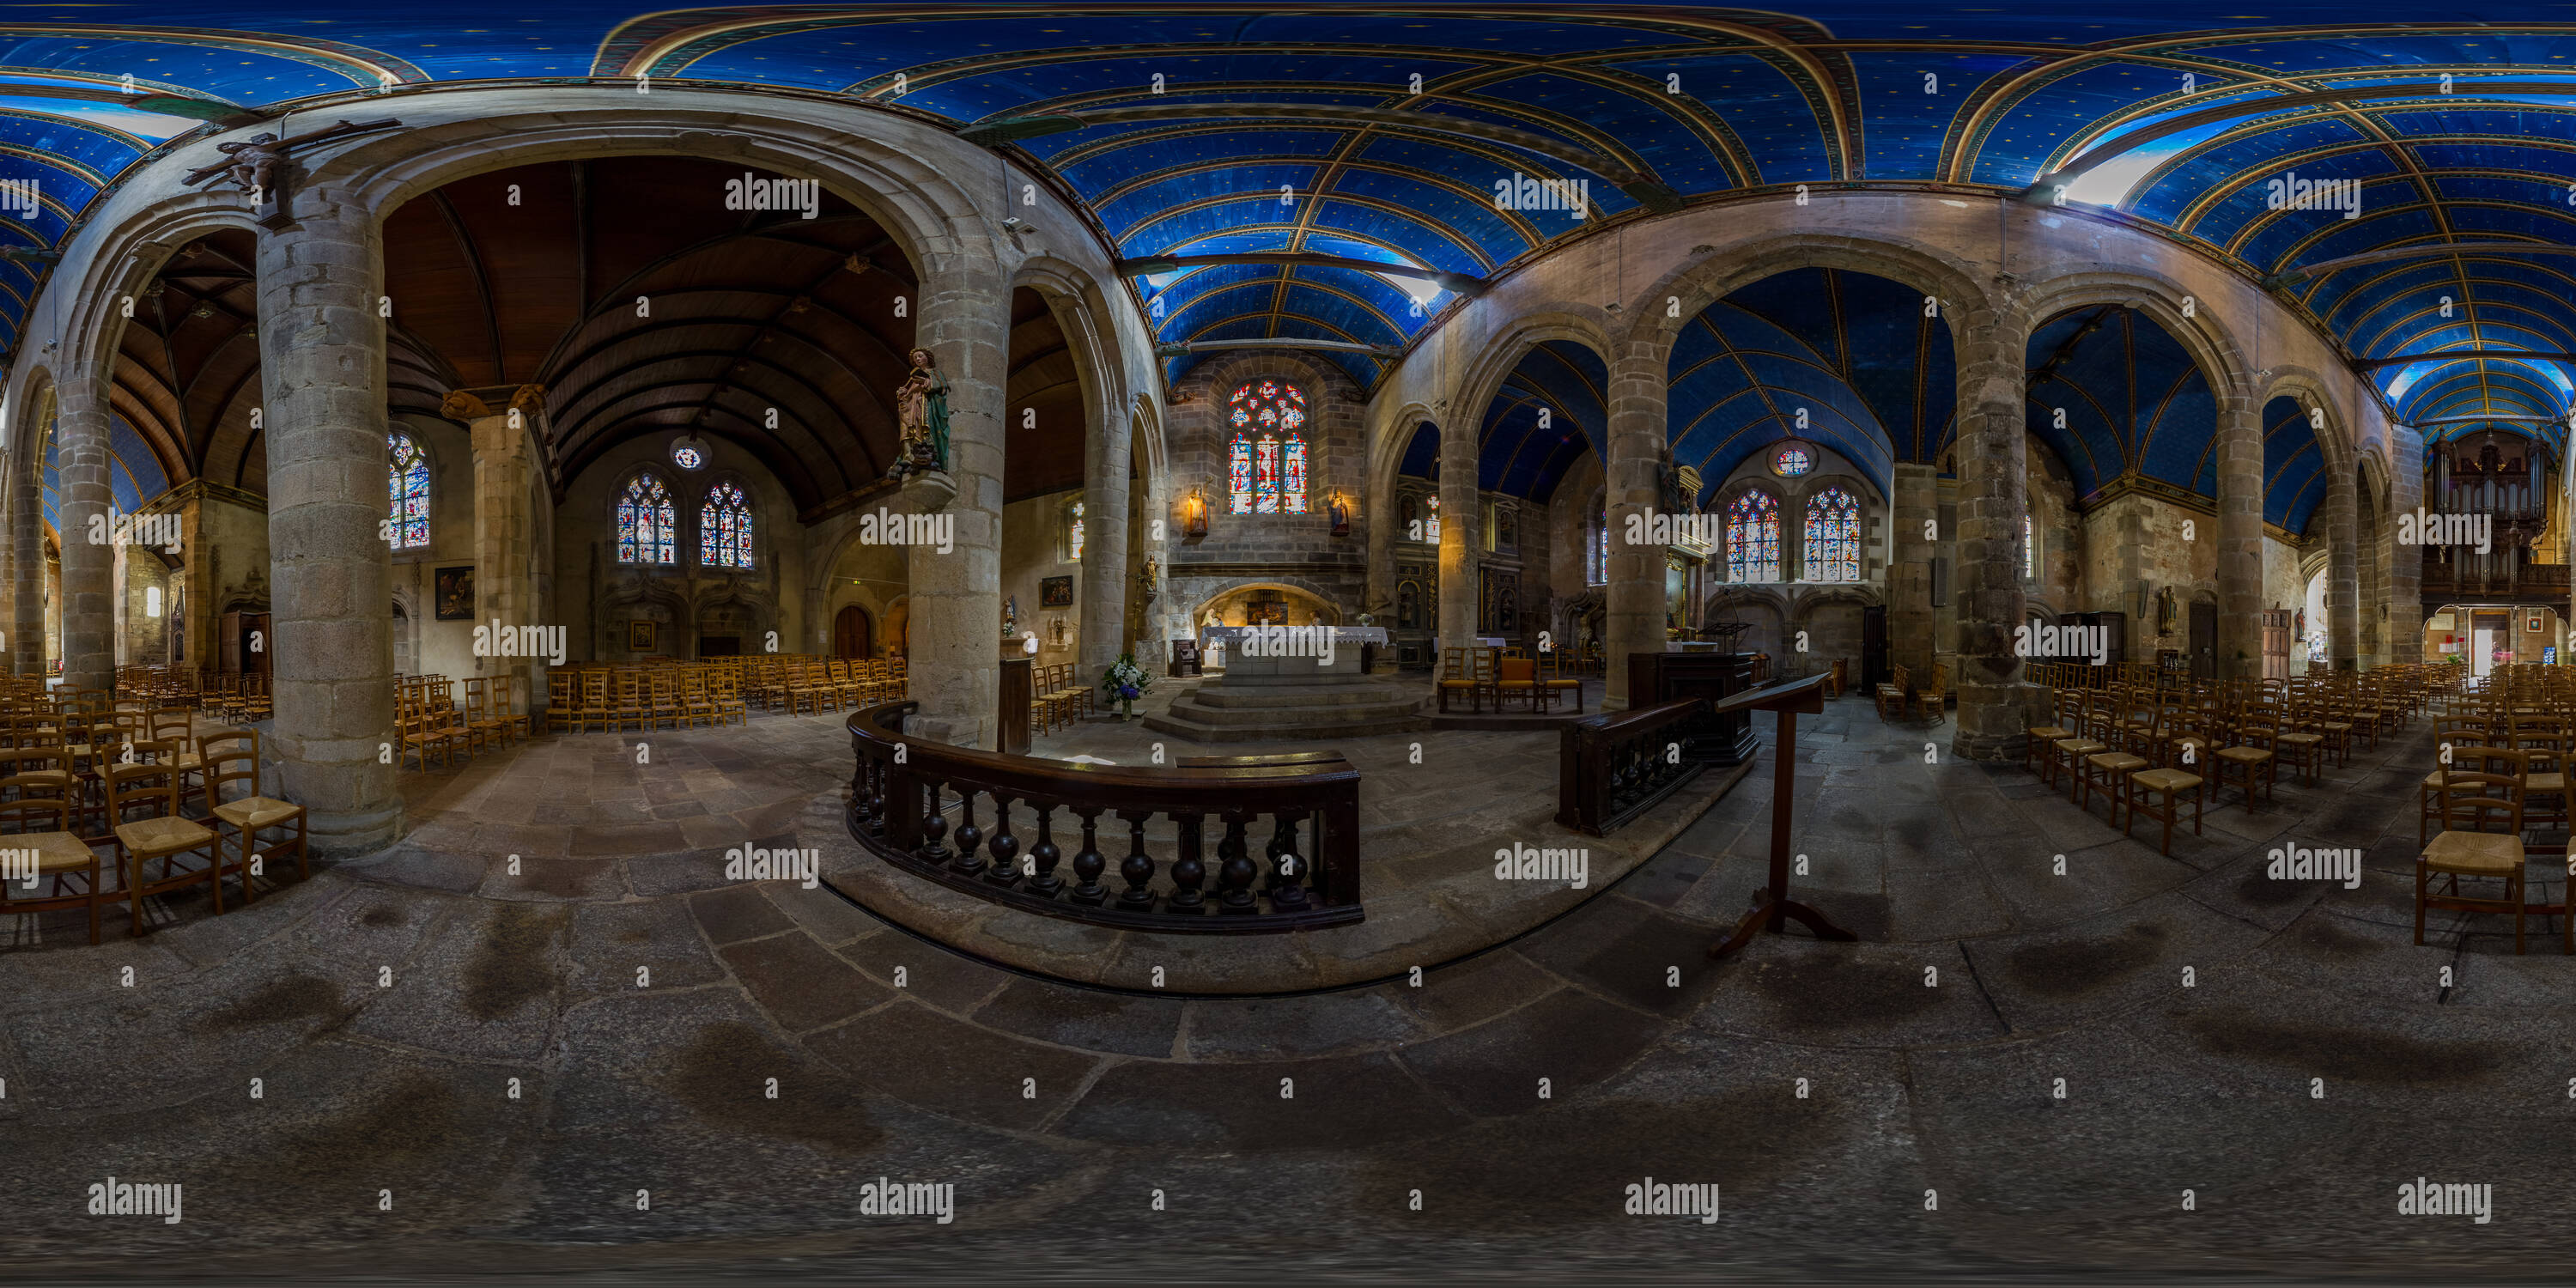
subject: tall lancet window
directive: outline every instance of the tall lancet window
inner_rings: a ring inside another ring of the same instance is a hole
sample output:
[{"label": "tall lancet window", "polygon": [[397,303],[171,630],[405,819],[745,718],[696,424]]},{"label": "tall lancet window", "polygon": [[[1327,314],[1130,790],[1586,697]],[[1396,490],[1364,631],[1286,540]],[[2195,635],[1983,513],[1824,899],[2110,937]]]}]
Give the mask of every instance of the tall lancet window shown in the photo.
[{"label": "tall lancet window", "polygon": [[739,487],[730,481],[717,483],[708,493],[700,517],[700,561],[703,566],[745,569],[752,568],[753,517],[747,500]]},{"label": "tall lancet window", "polygon": [[617,508],[618,560],[619,564],[670,565],[676,562],[676,508],[662,479],[649,472],[638,472],[626,485]]},{"label": "tall lancet window", "polygon": [[390,543],[397,550],[426,548],[430,543],[429,525],[430,475],[425,458],[409,434],[392,433],[388,435],[390,497],[392,532]]},{"label": "tall lancet window", "polygon": [[1858,504],[1852,496],[1838,486],[1830,486],[1809,500],[1804,523],[1804,556],[1807,580],[1826,582],[1854,582],[1860,579]]},{"label": "tall lancet window", "polygon": [[1729,582],[1775,582],[1780,580],[1780,522],[1777,501],[1766,492],[1750,490],[1742,494],[1727,508],[1725,530],[1726,556]]},{"label": "tall lancet window", "polygon": [[1227,418],[1234,431],[1228,451],[1230,513],[1307,513],[1308,449],[1301,431],[1307,417],[1307,398],[1299,387],[1274,380],[1261,380],[1240,385],[1229,400]]}]

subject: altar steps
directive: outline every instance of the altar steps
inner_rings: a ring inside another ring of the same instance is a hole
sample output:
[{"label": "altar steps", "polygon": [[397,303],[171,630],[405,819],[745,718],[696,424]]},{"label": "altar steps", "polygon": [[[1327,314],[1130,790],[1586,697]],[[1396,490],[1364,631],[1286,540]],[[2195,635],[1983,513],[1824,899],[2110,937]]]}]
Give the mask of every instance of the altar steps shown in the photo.
[{"label": "altar steps", "polygon": [[1348,677],[1318,677],[1314,681],[1203,687],[1175,698],[1168,712],[1145,717],[1145,728],[1205,742],[1295,741],[1427,731],[1432,725],[1418,683],[1374,682]]}]

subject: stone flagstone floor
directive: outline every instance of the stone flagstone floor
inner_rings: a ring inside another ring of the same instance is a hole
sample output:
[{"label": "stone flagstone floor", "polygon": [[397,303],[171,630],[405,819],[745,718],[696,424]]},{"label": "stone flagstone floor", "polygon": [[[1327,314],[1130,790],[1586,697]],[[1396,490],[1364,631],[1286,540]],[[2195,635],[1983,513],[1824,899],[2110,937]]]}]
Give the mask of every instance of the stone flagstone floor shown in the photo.
[{"label": "stone flagstone floor", "polygon": [[[2410,943],[2414,782],[2430,758],[2427,724],[2251,815],[2231,803],[2165,858],[2007,766],[1925,762],[1923,726],[1887,726],[1857,697],[1801,724],[1801,892],[1864,935],[1856,946],[1768,937],[1725,964],[1702,954],[1758,881],[1767,841],[1769,762],[1641,870],[1541,932],[1406,984],[1240,1003],[1105,993],[1018,975],[948,953],[819,890],[708,881],[708,849],[835,836],[849,750],[833,716],[656,735],[650,766],[614,735],[565,736],[409,784],[424,823],[402,846],[283,883],[220,919],[180,905],[150,937],[0,951],[0,1276],[492,1273],[698,1282],[718,1274],[980,1280],[1336,1277],[1468,1280],[2560,1274],[2576,1203],[2563,1175],[2576,966],[2537,921],[2530,956],[2513,957],[2503,920],[2439,914],[2428,946]],[[85,1215],[85,1186],[108,1178],[185,1183],[185,1222]],[[1621,1216],[1623,1186],[1648,1178],[1723,1186],[1717,1223]],[[860,1215],[855,1187],[877,1177],[955,1185],[955,1222]],[[2282,843],[2364,850],[2359,888],[2266,880],[2264,851]],[[2494,1221],[2398,1215],[2395,1187],[2415,1178],[2494,1185]]]}]

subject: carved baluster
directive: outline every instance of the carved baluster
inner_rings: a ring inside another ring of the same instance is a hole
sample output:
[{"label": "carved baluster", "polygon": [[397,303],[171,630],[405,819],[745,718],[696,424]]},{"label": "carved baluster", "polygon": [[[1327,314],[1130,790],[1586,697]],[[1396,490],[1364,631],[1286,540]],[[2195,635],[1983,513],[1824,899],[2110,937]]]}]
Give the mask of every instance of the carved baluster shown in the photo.
[{"label": "carved baluster", "polygon": [[1155,895],[1147,888],[1154,874],[1154,863],[1146,852],[1144,836],[1145,824],[1153,811],[1138,812],[1119,811],[1120,816],[1130,820],[1132,829],[1131,852],[1121,863],[1120,871],[1129,888],[1120,895],[1118,902],[1121,908],[1139,911],[1151,911],[1155,901]]},{"label": "carved baluster", "polygon": [[871,758],[870,763],[870,794],[867,802],[866,819],[867,832],[871,836],[883,836],[886,824],[887,798],[892,769],[885,762]]},{"label": "carved baluster", "polygon": [[974,818],[975,789],[961,784],[960,792],[962,811],[960,825],[956,833],[957,853],[950,865],[951,869],[963,875],[974,876],[982,872],[986,863],[978,852],[983,835]]},{"label": "carved baluster", "polygon": [[1173,814],[1179,830],[1179,850],[1170,872],[1174,890],[1166,905],[1166,912],[1195,916],[1205,910],[1205,897],[1200,888],[1206,879],[1206,865],[1202,855],[1201,819],[1205,816],[1199,813]]},{"label": "carved baluster", "polygon": [[1018,838],[1010,831],[1010,798],[995,793],[996,829],[986,847],[992,859],[993,867],[984,875],[987,881],[1007,887],[1018,883],[1023,875],[1015,865],[1020,845]]},{"label": "carved baluster", "polygon": [[1035,873],[1025,886],[1029,892],[1040,897],[1054,898],[1063,887],[1062,880],[1054,875],[1054,870],[1060,859],[1060,851],[1051,838],[1050,822],[1053,805],[1038,805],[1038,840],[1031,848],[1029,858]]},{"label": "carved baluster", "polygon": [[1265,849],[1271,864],[1267,890],[1274,911],[1295,911],[1307,907],[1307,892],[1302,882],[1310,878],[1307,859],[1296,851],[1296,816],[1283,812],[1276,816],[1274,834]]},{"label": "carved baluster", "polygon": [[1219,912],[1226,914],[1250,914],[1259,911],[1252,886],[1261,872],[1261,864],[1252,857],[1245,835],[1248,818],[1230,814],[1226,818],[1227,830],[1219,845],[1218,859]]},{"label": "carved baluster", "polygon": [[1078,809],[1082,820],[1083,839],[1081,849],[1071,863],[1077,882],[1070,896],[1073,903],[1098,907],[1109,893],[1100,881],[1108,863],[1098,848],[1096,838],[1097,817],[1102,810],[1098,807]]},{"label": "carved baluster", "polygon": [[928,791],[928,808],[921,821],[920,827],[922,838],[918,854],[922,860],[933,865],[943,864],[952,856],[943,841],[948,827],[942,803],[942,784],[934,779],[924,784]]}]

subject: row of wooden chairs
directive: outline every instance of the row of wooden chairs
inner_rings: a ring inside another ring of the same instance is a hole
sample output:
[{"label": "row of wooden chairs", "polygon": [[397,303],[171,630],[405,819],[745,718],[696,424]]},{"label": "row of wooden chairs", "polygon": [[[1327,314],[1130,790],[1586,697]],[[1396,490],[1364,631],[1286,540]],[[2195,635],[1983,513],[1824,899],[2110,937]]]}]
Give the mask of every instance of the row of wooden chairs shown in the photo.
[{"label": "row of wooden chairs", "polygon": [[[85,834],[75,779],[61,750],[19,746],[0,756],[0,839],[0,854],[46,892],[32,895],[24,879],[0,882],[0,916],[71,908],[87,910],[92,944],[99,943],[102,907],[122,899],[129,904],[132,935],[145,932],[143,899],[205,883],[217,914],[222,912],[226,876],[238,879],[244,903],[256,898],[255,878],[266,873],[269,861],[292,851],[300,876],[309,876],[309,833],[304,807],[262,794],[259,736],[255,730],[222,730],[185,742],[140,739],[98,766],[103,795],[102,831]],[[192,774],[205,812],[192,817],[185,809]],[[293,835],[273,837],[262,850],[261,836],[290,830]],[[105,875],[115,871],[119,888],[111,890]],[[102,861],[101,846],[111,849],[112,863]]]},{"label": "row of wooden chairs", "polygon": [[1481,713],[1489,697],[1498,713],[1507,709],[1508,700],[1516,697],[1525,701],[1533,714],[1571,695],[1577,713],[1582,709],[1581,678],[1564,674],[1564,661],[1556,651],[1544,651],[1534,659],[1519,647],[1443,647],[1441,675],[1436,682],[1439,712],[1448,712],[1453,695],[1467,694],[1475,711]]},{"label": "row of wooden chairs", "polygon": [[[1907,718],[1909,714],[1926,717],[1937,724],[1946,718],[1949,676],[1947,664],[1935,664],[1930,683],[1917,687],[1907,667],[1900,665],[1892,667],[1892,680],[1878,684],[1873,696],[1882,720]],[[1836,684],[1842,674],[1837,663]]]},{"label": "row of wooden chairs", "polygon": [[697,663],[636,666],[557,668],[549,672],[549,695],[546,716],[553,727],[583,730],[632,728],[637,729],[747,723],[749,706],[741,692],[739,674],[728,666]]},{"label": "row of wooden chairs", "polygon": [[1033,734],[1043,734],[1096,711],[1096,690],[1081,683],[1072,663],[1033,666],[1030,715]]}]

